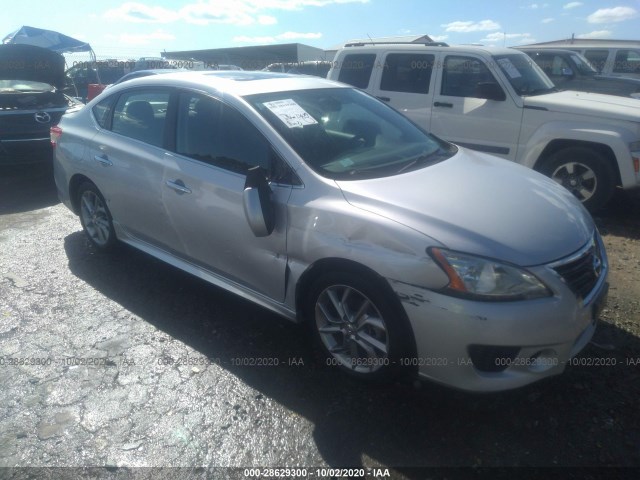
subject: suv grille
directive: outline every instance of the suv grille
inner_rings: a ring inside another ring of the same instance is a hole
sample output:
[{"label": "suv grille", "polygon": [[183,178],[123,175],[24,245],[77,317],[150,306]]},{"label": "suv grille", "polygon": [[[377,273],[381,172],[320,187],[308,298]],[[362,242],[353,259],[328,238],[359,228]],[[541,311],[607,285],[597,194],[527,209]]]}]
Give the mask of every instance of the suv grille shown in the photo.
[{"label": "suv grille", "polygon": [[588,296],[595,286],[602,272],[603,265],[602,254],[598,242],[593,239],[588,247],[576,258],[566,263],[560,265],[556,265],[554,269],[563,279],[566,283],[577,296],[581,298]]}]

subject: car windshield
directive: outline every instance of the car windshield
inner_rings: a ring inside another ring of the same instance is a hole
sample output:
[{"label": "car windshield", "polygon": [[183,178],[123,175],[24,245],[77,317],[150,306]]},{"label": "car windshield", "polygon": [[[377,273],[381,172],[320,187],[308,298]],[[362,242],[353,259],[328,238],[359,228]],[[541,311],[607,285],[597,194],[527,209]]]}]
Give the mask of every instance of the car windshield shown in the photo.
[{"label": "car windshield", "polygon": [[359,90],[347,88],[333,88],[270,93],[250,96],[246,98],[253,106],[281,135],[310,167],[325,177],[344,180],[383,177],[418,169],[450,157],[457,151],[456,147],[438,139],[424,132],[399,113]]},{"label": "car windshield", "polygon": [[518,95],[525,96],[531,96],[549,93],[556,90],[553,83],[535,63],[531,58],[524,54],[511,54],[509,55],[501,55],[493,57],[495,62],[503,72],[506,77]]},{"label": "car windshield", "polygon": [[578,53],[572,53],[571,57],[577,68],[583,75],[595,75],[599,73],[589,62],[584,56]]},{"label": "car windshield", "polygon": [[48,83],[42,82],[22,80],[0,80],[0,93],[25,92],[36,92],[53,91],[54,87]]}]

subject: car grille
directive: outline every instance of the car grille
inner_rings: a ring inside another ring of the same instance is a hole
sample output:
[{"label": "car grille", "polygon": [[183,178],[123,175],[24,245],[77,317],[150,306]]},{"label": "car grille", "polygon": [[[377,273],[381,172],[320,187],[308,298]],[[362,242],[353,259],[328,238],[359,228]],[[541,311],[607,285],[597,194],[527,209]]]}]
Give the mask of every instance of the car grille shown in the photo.
[{"label": "car grille", "polygon": [[558,273],[569,287],[579,298],[586,298],[596,285],[601,274],[602,274],[603,264],[602,253],[598,242],[594,238],[586,249],[577,257],[565,263],[554,266],[554,270]]}]

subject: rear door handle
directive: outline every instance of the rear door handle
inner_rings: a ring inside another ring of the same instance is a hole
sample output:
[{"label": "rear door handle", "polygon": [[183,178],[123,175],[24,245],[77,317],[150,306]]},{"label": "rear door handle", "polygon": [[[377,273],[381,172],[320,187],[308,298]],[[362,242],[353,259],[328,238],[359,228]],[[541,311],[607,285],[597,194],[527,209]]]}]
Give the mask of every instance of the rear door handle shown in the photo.
[{"label": "rear door handle", "polygon": [[440,107],[453,108],[453,104],[452,103],[438,102],[434,102],[433,106],[434,105],[436,107]]},{"label": "rear door handle", "polygon": [[379,96],[375,97],[385,102],[389,102],[391,101],[390,97]]},{"label": "rear door handle", "polygon": [[168,187],[173,189],[180,194],[190,194],[193,192],[187,187],[186,187],[183,181],[179,179],[178,179],[174,181],[169,180],[165,182]]},{"label": "rear door handle", "polygon": [[94,156],[94,160],[95,160],[104,166],[112,166],[113,162],[109,160],[107,156],[104,154],[100,155],[96,155]]}]

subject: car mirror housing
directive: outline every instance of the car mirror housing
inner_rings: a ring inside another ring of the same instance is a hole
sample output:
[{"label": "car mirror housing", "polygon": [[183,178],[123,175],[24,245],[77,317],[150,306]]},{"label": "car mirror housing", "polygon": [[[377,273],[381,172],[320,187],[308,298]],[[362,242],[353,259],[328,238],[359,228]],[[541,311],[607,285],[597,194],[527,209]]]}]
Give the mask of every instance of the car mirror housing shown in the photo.
[{"label": "car mirror housing", "polygon": [[253,233],[258,237],[262,237],[269,236],[273,231],[275,227],[275,208],[272,198],[272,191],[268,183],[265,169],[259,166],[249,168],[247,172],[243,194],[243,207],[245,216]]}]

